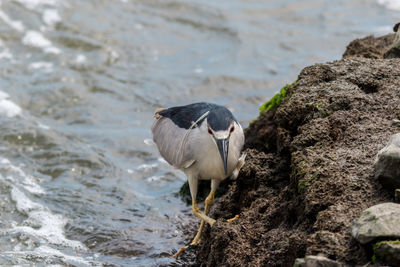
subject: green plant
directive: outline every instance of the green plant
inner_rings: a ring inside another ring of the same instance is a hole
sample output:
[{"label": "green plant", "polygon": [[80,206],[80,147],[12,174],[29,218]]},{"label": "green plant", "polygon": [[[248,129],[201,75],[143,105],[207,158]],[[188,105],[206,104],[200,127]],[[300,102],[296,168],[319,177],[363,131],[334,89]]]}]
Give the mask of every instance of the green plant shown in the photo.
[{"label": "green plant", "polygon": [[281,88],[280,90],[281,91],[276,94],[268,101],[262,105],[261,105],[259,109],[261,113],[266,110],[275,110],[279,107],[283,100],[287,95],[289,90],[296,84],[296,82],[295,80],[292,84],[288,84]]},{"label": "green plant", "polygon": [[373,255],[371,259],[373,264],[377,263],[378,261],[379,263],[379,259],[376,255],[376,251],[381,245],[385,243],[395,244],[397,244],[395,245],[400,244],[400,240],[392,240],[388,241],[381,241],[376,243],[373,247]]}]

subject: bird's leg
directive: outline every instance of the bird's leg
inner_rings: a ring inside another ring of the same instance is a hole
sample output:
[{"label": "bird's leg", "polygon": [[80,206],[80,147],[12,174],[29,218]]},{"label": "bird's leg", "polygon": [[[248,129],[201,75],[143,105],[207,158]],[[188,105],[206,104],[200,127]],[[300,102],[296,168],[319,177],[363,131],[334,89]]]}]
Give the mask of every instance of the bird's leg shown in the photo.
[{"label": "bird's leg", "polygon": [[[219,184],[219,181],[217,180],[212,180],[211,183],[211,190],[205,201],[205,203],[204,214],[207,216],[209,212],[212,205],[213,205],[215,192]],[[191,243],[191,245],[196,245],[200,242],[201,238],[201,235],[205,224],[205,220],[202,220],[199,228],[195,237]]]},{"label": "bird's leg", "polygon": [[188,180],[191,194],[192,200],[192,211],[195,216],[205,221],[211,225],[212,226],[215,222],[215,220],[209,217],[202,212],[200,210],[197,205],[196,199],[197,193],[198,179],[191,176],[188,176]]},{"label": "bird's leg", "polygon": [[[197,193],[198,183],[198,179],[193,177],[192,175],[188,175],[188,181],[190,189],[192,200],[192,211],[195,216],[201,219],[202,219],[198,233],[197,233],[195,238],[192,242],[191,245],[197,244],[200,239],[201,235],[201,231],[200,231],[204,226],[205,222],[207,222],[212,226],[215,222],[215,220],[210,218],[200,211],[200,210],[197,205],[196,199]],[[187,246],[182,246],[172,257],[176,259],[180,256],[181,252],[182,253],[189,247]],[[211,190],[212,192],[213,188],[211,185]],[[206,200],[206,204],[207,206],[207,202]],[[196,240],[197,237],[197,242]]]},{"label": "bird's leg", "polygon": [[192,201],[192,211],[195,216],[201,219],[210,224],[212,227],[215,222],[215,220],[209,217],[202,212],[200,210],[197,205],[196,201]]}]

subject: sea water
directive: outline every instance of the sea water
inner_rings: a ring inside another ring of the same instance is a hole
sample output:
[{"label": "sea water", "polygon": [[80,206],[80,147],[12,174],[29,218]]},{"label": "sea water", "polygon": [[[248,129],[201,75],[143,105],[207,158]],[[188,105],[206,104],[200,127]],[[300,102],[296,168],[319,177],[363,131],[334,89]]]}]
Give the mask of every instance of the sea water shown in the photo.
[{"label": "sea water", "polygon": [[0,265],[35,266],[151,266],[171,263],[170,253],[186,243],[183,237],[186,230],[198,222],[191,214],[191,208],[181,201],[177,194],[186,177],[163,161],[151,141],[150,129],[156,108],[202,101],[214,102],[229,107],[244,126],[258,115],[258,107],[287,83],[293,82],[303,67],[316,63],[340,59],[345,47],[351,40],[371,34],[382,35],[390,32],[399,17],[400,7],[397,1],[380,0],[328,1],[324,0],[230,1],[195,0],[191,1],[147,0],[1,0],[0,6]]}]

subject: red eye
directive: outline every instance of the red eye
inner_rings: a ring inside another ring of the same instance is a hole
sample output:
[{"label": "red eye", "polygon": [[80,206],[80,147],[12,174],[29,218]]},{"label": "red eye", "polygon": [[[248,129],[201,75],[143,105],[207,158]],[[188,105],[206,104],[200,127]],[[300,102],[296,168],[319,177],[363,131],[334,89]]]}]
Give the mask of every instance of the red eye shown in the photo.
[{"label": "red eye", "polygon": [[213,135],[213,131],[212,133],[211,129],[208,128],[208,133],[212,135]]},{"label": "red eye", "polygon": [[234,131],[235,127],[233,125],[230,130],[230,134],[231,133]]}]

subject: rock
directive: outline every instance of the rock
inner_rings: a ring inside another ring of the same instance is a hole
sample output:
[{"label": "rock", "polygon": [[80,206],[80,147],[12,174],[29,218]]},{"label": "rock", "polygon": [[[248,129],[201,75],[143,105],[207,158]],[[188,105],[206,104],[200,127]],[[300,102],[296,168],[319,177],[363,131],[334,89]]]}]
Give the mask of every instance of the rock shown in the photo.
[{"label": "rock", "polygon": [[332,260],[320,255],[316,256],[311,255],[305,257],[305,262],[304,267],[344,267],[345,265],[339,262]]},{"label": "rock", "polygon": [[353,41],[347,46],[346,50],[343,55],[343,58],[360,57],[377,59],[378,58],[382,58],[385,51],[390,47],[394,40],[395,34],[389,34],[379,37],[369,36],[361,39],[357,39]]},{"label": "rock", "polygon": [[305,259],[303,258],[297,258],[294,263],[293,267],[305,267]]},{"label": "rock", "polygon": [[398,240],[396,241],[384,241],[380,242],[375,245],[375,254],[376,260],[377,260],[382,263],[387,264],[391,266],[400,266],[400,241]]},{"label": "rock", "polygon": [[392,135],[389,140],[387,145],[382,149],[378,153],[375,162],[375,178],[377,178],[382,185],[386,189],[393,194],[395,189],[400,188],[400,133]]},{"label": "rock", "polygon": [[[377,179],[371,179],[376,153],[384,146],[389,137],[400,130],[391,123],[398,116],[400,99],[400,75],[399,60],[352,58],[308,67],[302,71],[293,90],[273,113],[264,112],[246,131],[246,164],[225,195],[217,199],[209,216],[219,219],[214,226],[205,228],[202,241],[196,248],[196,261],[205,266],[292,266],[297,258],[321,253],[341,262],[355,265],[365,265],[371,258],[369,247],[358,244],[349,231],[354,220],[368,207],[393,200],[382,188]],[[238,213],[241,218],[233,223],[226,223],[226,219],[233,218]]]},{"label": "rock", "polygon": [[309,255],[304,258],[297,258],[294,263],[293,267],[344,267],[345,265],[341,263],[327,258],[321,255],[316,255],[318,256],[313,255]]},{"label": "rock", "polygon": [[400,189],[396,189],[395,192],[395,201],[396,203],[400,203]]},{"label": "rock", "polygon": [[380,238],[384,238],[395,239],[400,238],[400,204],[393,203],[387,202],[389,203],[384,203],[373,206],[367,209],[362,212],[360,217],[352,224],[351,229],[351,234],[356,240],[362,244],[366,244],[376,239]]},{"label": "rock", "polygon": [[383,54],[383,58],[387,59],[394,58],[399,58],[400,56],[400,31],[398,31],[398,30],[400,23],[397,23],[394,27],[393,29],[396,33],[395,38],[392,44],[387,51]]}]

